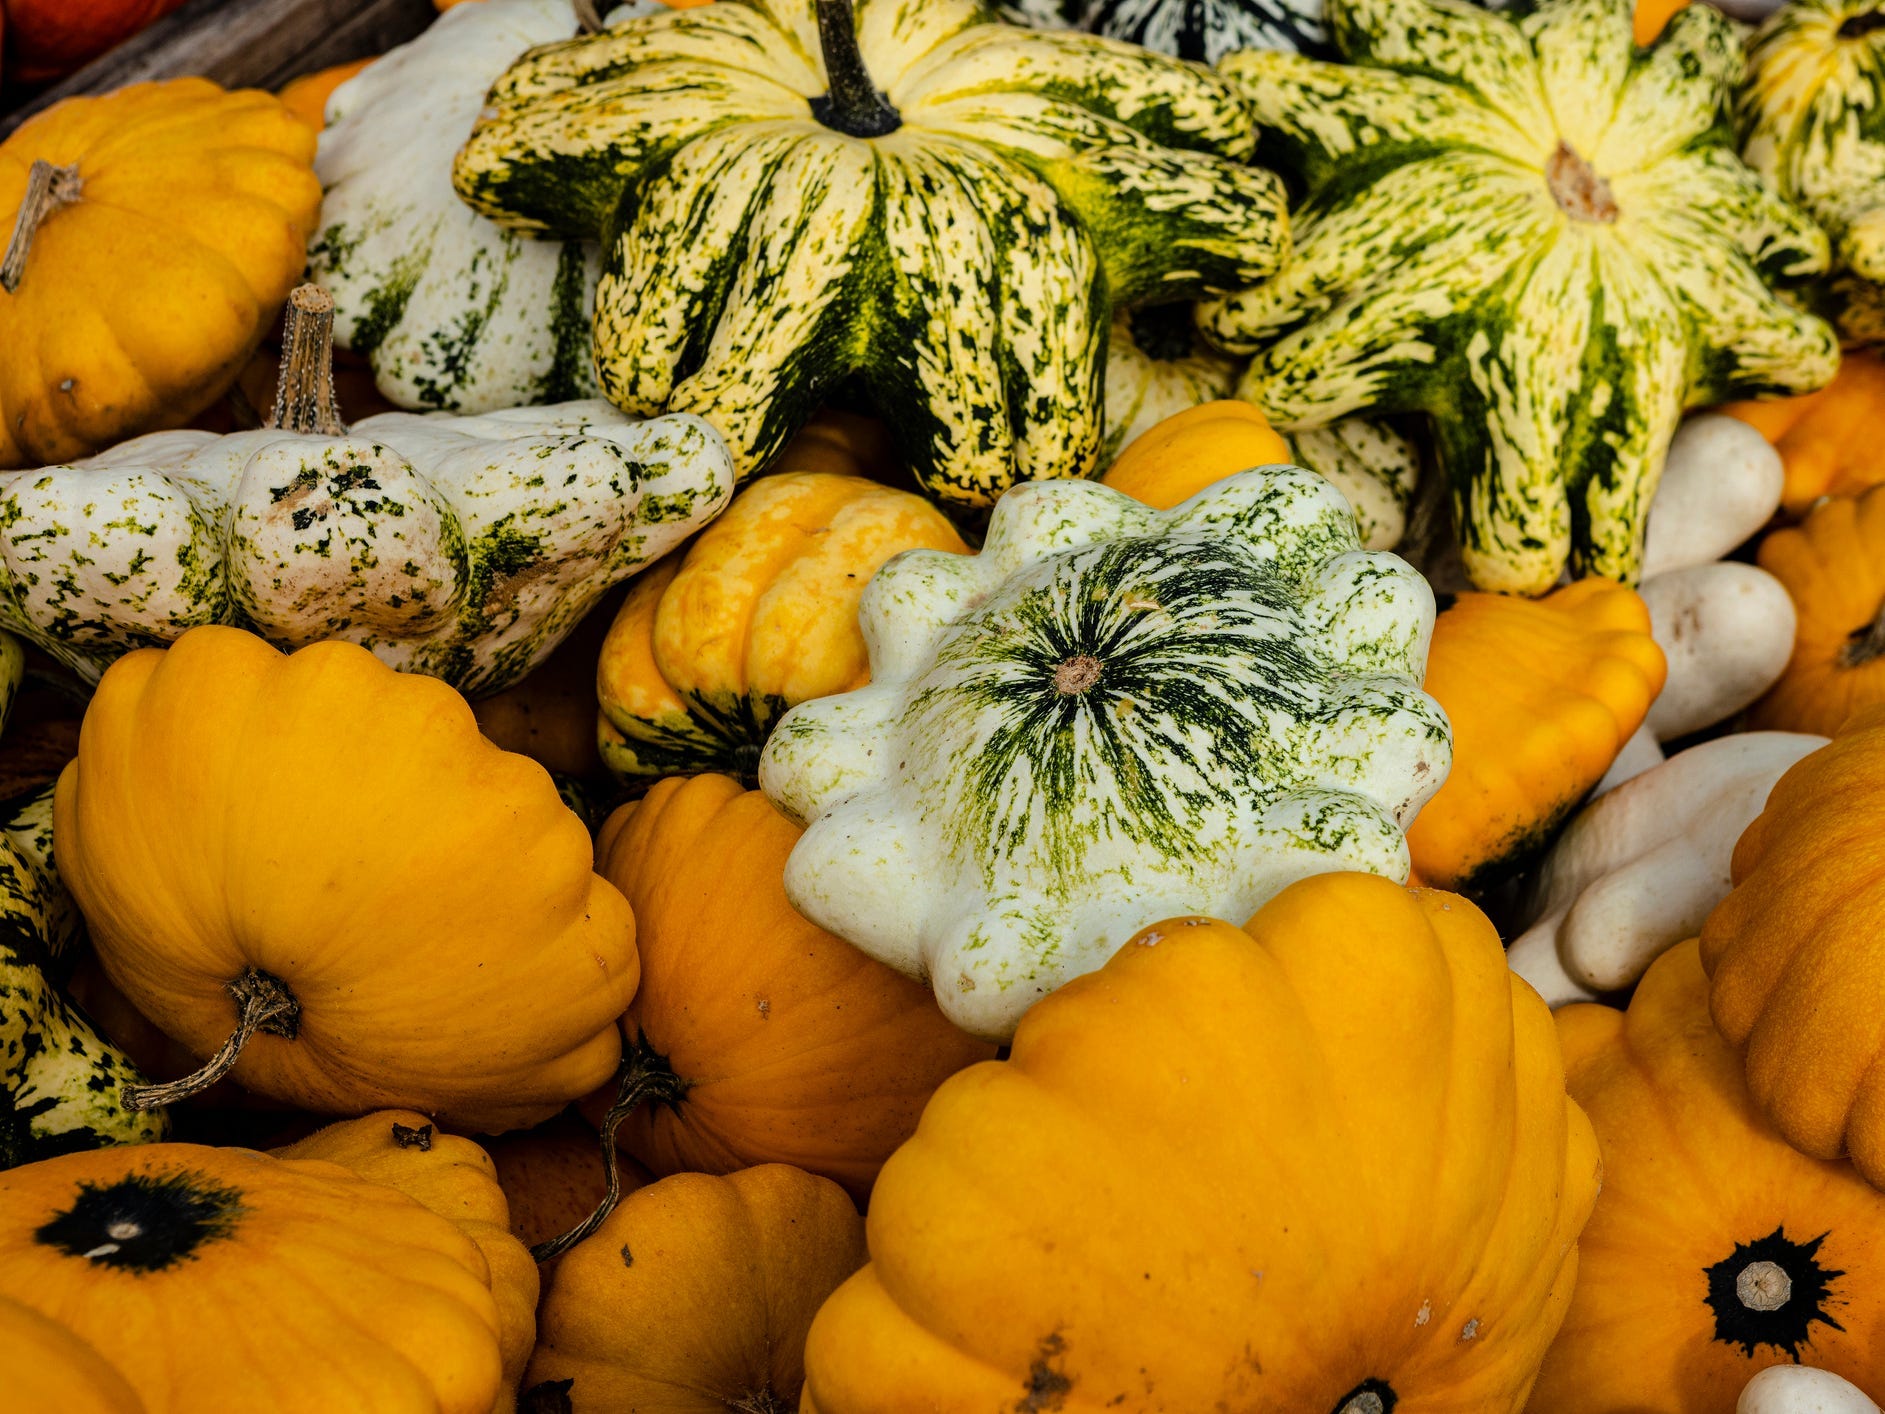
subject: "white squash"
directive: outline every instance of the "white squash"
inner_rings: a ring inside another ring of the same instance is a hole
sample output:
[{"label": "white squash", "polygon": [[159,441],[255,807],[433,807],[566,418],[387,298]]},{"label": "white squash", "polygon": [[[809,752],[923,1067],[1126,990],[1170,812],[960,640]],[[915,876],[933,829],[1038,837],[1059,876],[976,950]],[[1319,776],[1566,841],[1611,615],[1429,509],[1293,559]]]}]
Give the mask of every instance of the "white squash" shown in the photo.
[{"label": "white squash", "polygon": [[1776,780],[1794,763],[1826,743],[1824,738],[1805,734],[1758,732],[1725,736],[1690,748],[1627,781],[1584,807],[1560,836],[1536,875],[1525,916],[1536,920],[1509,948],[1508,963],[1555,1006],[1631,985],[1666,948],[1695,935],[1711,908],[1729,893],[1731,852],[1744,829],[1760,812]]},{"label": "white squash", "polygon": [[1736,1414],[1880,1414],[1880,1407],[1857,1387],[1834,1373],[1808,1365],[1783,1364],[1771,1366],[1756,1374],[1743,1389],[1736,1406]]},{"label": "white squash", "polygon": [[1314,873],[1352,868],[1403,879],[1409,863],[1402,828],[1446,776],[1451,738],[1440,707],[1420,691],[1434,608],[1428,584],[1396,556],[1360,550],[1351,509],[1328,480],[1296,467],[1270,466],[1228,477],[1166,512],[1089,481],[1042,481],[1015,487],[997,502],[979,555],[910,550],[877,571],[859,606],[872,677],[866,688],[797,705],[778,722],[760,760],[760,785],[779,808],[809,827],[788,860],[784,888],[799,912],[889,965],[932,984],[944,1013],[974,1035],[1005,1039],[1033,1001],[1103,962],[1140,927],[1182,913],[1242,919],[1289,883]]},{"label": "white squash", "polygon": [[275,428],[225,435],[180,430],[135,438],[85,462],[0,475],[0,627],[10,629],[91,681],[133,647],[166,644],[200,623],[248,626],[285,650],[330,637],[360,643],[395,668],[439,677],[470,696],[495,692],[515,682],[549,654],[607,589],[674,547],[724,508],[734,488],[731,454],[711,426],[690,415],[634,420],[597,399],[469,417],[392,413],[366,419],[348,432],[333,410],[323,296],[306,286],[291,299],[291,312],[309,321],[291,329]]},{"label": "white squash", "polygon": [[1639,727],[1626,741],[1611,765],[1591,792],[1591,799],[1598,797],[1659,764],[1666,758],[1655,735],[1645,725]]},{"label": "white squash", "polygon": [[1754,701],[1778,679],[1792,655],[1797,615],[1787,590],[1774,576],[1753,565],[1720,561],[1669,571],[1645,581],[1639,590],[1651,613],[1653,637],[1664,652],[1668,671],[1664,687],[1651,707],[1645,724],[1660,742],[1673,740],[1724,720]]},{"label": "white squash", "polygon": [[1650,512],[1642,570],[1644,581],[1669,571],[1717,561],[1756,534],[1779,510],[1785,474],[1779,454],[1763,435],[1744,422],[1719,414],[1702,414],[1688,419],[1675,434]]}]

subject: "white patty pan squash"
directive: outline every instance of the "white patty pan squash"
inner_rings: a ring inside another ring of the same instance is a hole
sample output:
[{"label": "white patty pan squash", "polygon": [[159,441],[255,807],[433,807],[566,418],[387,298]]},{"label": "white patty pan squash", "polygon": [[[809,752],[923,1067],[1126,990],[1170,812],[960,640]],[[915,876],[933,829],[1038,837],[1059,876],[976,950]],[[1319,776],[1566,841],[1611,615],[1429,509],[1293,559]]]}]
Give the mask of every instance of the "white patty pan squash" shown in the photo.
[{"label": "white patty pan squash", "polygon": [[1328,22],[1345,65],[1275,51],[1235,53],[1221,67],[1244,91],[1265,140],[1259,154],[1307,188],[1294,220],[1297,256],[1271,284],[1205,306],[1203,332],[1227,349],[1257,354],[1239,390],[1284,430],[1321,425],[1360,410],[1430,413],[1467,573],[1480,588],[1538,594],[1554,585],[1569,560],[1578,574],[1637,581],[1648,509],[1682,410],[1744,395],[1808,391],[1828,381],[1838,361],[1832,328],[1776,298],[1769,283],[1825,269],[1827,238],[1737,158],[1724,109],[1743,59],[1732,22],[1706,4],[1683,8],[1651,47],[1633,46],[1630,0],[1547,0],[1517,20],[1455,0],[1329,0]]},{"label": "white patty pan squash", "polygon": [[1750,46],[1747,76],[1736,97],[1744,160],[1818,221],[1831,238],[1836,271],[1827,285],[1828,309],[1848,338],[1865,341],[1885,340],[1885,181],[1885,19],[1876,0],[1792,0],[1767,19]]},{"label": "white patty pan squash", "polygon": [[456,190],[476,209],[511,227],[604,239],[605,268],[597,290],[594,353],[603,393],[631,414],[684,411],[702,415],[727,437],[743,478],[764,468],[835,383],[855,378],[895,428],[918,481],[936,500],[984,508],[1014,481],[1091,474],[1101,449],[1106,345],[1113,309],[1246,287],[1270,275],[1288,247],[1282,186],[1272,173],[1244,164],[1255,140],[1239,96],[1207,69],[1096,36],[1007,26],[974,0],[726,0],[645,18],[532,52],[500,79],[455,166]]},{"label": "white patty pan squash", "polygon": [[1401,828],[1444,779],[1452,754],[1441,709],[1419,690],[1435,606],[1427,583],[1394,555],[1360,550],[1350,509],[1330,482],[1297,467],[1273,466],[1233,475],[1166,512],[1094,483],[1058,481],[1018,486],[996,504],[984,549],[974,557],[913,550],[888,561],[869,584],[858,611],[872,670],[868,687],[798,705],[779,721],[760,759],[760,785],[777,806],[809,827],[787,862],[786,892],[799,911],[895,969],[930,982],[946,1015],[972,1034],[1004,1039],[1033,1001],[1101,963],[1141,926],[1182,913],[1243,918],[1293,880],[1347,868],[1403,879],[1409,863]]},{"label": "white patty pan squash", "polygon": [[485,0],[447,11],[418,38],[380,58],[333,95],[315,164],[324,189],[321,223],[309,251],[311,277],[335,297],[337,344],[369,358],[381,393],[399,407],[471,412],[592,397],[598,393],[591,356],[591,302],[601,260],[595,245],[538,241],[505,230],[459,203],[451,184],[452,159],[480,111],[489,85],[526,49],[576,33],[576,17],[569,0]]},{"label": "white patty pan squash", "polygon": [[[277,427],[225,435],[180,430],[135,438],[85,462],[0,475],[0,627],[10,628],[91,680],[133,648],[165,645],[199,624],[246,626],[288,651],[325,638],[358,642],[396,669],[439,677],[469,697],[505,689],[547,656],[607,589],[673,548],[725,507],[733,491],[732,461],[717,434],[698,418],[682,415],[637,421],[596,399],[473,417],[385,413],[346,429],[331,412],[331,386],[316,378],[306,398],[278,401]],[[309,346],[292,347],[284,366],[284,388],[302,390],[306,368],[327,358],[324,331]],[[301,300],[320,294],[305,286],[291,297],[291,315]]]}]

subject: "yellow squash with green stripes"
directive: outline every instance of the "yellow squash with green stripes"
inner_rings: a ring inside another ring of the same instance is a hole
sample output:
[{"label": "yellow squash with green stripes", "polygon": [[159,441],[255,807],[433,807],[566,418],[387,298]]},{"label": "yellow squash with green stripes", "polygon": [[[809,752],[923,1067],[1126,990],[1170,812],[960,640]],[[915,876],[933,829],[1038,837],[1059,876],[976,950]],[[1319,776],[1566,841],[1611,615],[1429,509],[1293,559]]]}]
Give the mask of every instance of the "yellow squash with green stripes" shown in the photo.
[{"label": "yellow squash with green stripes", "polygon": [[1269,276],[1287,252],[1287,224],[1280,181],[1246,162],[1255,138],[1235,90],[1206,69],[1113,40],[1006,25],[975,0],[728,0],[625,22],[606,32],[534,49],[499,80],[455,168],[456,190],[476,209],[511,227],[604,239],[606,263],[596,296],[595,359],[604,394],[625,410],[697,412],[726,436],[743,476],[763,469],[834,384],[855,378],[897,429],[919,482],[938,501],[985,507],[1013,481],[1092,473],[1101,450],[1106,346],[1113,309],[1245,288]]},{"label": "yellow squash with green stripes", "polygon": [[1877,0],[1795,0],[1774,13],[1755,36],[1736,106],[1744,160],[1811,215],[1831,237],[1835,270],[1818,293],[1848,339],[1869,342],[1885,341],[1885,10]]},{"label": "yellow squash with green stripes", "polygon": [[1293,218],[1298,255],[1274,282],[1207,305],[1203,330],[1228,349],[1258,354],[1239,389],[1285,431],[1319,426],[1360,410],[1429,413],[1468,573],[1480,588],[1536,594],[1552,587],[1570,560],[1580,574],[1636,581],[1647,514],[1682,410],[1750,394],[1809,391],[1830,379],[1838,358],[1832,329],[1774,297],[1770,284],[1826,268],[1826,236],[1739,161],[1725,109],[1744,57],[1731,22],[1706,4],[1681,10],[1652,47],[1634,47],[1630,0],[1548,0],[1517,20],[1456,0],[1329,0],[1326,18],[1345,65],[1274,51],[1229,55],[1221,69],[1243,89],[1265,142],[1259,154],[1301,182],[1308,193]]}]

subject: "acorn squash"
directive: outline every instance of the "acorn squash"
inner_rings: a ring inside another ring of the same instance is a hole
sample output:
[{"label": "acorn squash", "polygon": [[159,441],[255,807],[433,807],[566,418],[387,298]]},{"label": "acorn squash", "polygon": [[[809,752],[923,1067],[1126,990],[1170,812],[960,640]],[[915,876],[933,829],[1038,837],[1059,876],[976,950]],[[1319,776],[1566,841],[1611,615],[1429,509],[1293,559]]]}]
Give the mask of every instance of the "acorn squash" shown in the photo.
[{"label": "acorn squash", "polygon": [[547,656],[607,589],[674,547],[722,508],[733,491],[732,467],[718,435],[696,417],[629,420],[600,399],[462,418],[389,412],[345,428],[334,409],[326,330],[332,307],[317,287],[303,286],[290,304],[296,320],[270,426],[224,436],[186,430],[135,439],[87,461],[0,476],[0,622],[90,680],[132,648],[170,642],[196,624],[227,623],[250,627],[284,648],[337,638],[360,643],[397,668],[438,677],[473,695],[502,690]]},{"label": "acorn squash", "polygon": [[1734,156],[1724,111],[1743,56],[1731,21],[1707,4],[1682,9],[1652,47],[1634,47],[1628,0],[1546,0],[1519,19],[1443,0],[1329,0],[1327,18],[1344,65],[1270,51],[1229,55],[1222,67],[1248,98],[1270,161],[1308,190],[1295,218],[1296,256],[1276,281],[1205,305],[1202,329],[1225,348],[1256,355],[1239,388],[1287,432],[1362,411],[1428,413],[1467,575],[1480,589],[1541,594],[1564,572],[1636,582],[1650,503],[1682,409],[1758,393],[1804,392],[1826,383],[1837,365],[1837,340],[1828,325],[1778,299],[1769,285],[1825,269],[1826,236]]},{"label": "acorn squash", "polygon": [[877,572],[858,609],[870,657],[870,685],[798,706],[779,721],[761,757],[759,779],[769,798],[808,829],[786,864],[786,894],[805,916],[892,967],[930,982],[945,1013],[971,1034],[1004,1040],[1031,1003],[1104,959],[1151,919],[1187,910],[1242,913],[1306,874],[1356,868],[1404,879],[1409,864],[1401,829],[1444,779],[1452,750],[1444,715],[1418,688],[1434,611],[1428,584],[1392,554],[1361,551],[1349,506],[1329,482],[1297,467],[1272,466],[1226,478],[1166,512],[1089,481],[1048,481],[1014,488],[997,503],[983,550],[973,557],[912,550]]},{"label": "acorn squash", "polygon": [[1006,26],[977,0],[767,0],[652,15],[530,53],[498,81],[454,171],[459,195],[504,226],[607,240],[597,297],[594,354],[603,392],[627,412],[695,411],[726,435],[743,478],[765,468],[830,387],[854,374],[897,431],[916,477],[932,498],[982,508],[1017,480],[1090,474],[1102,444],[1105,345],[1114,308],[1243,287],[1269,276],[1288,247],[1282,186],[1271,173],[1245,164],[1253,134],[1236,93],[1205,69],[1093,36]]}]

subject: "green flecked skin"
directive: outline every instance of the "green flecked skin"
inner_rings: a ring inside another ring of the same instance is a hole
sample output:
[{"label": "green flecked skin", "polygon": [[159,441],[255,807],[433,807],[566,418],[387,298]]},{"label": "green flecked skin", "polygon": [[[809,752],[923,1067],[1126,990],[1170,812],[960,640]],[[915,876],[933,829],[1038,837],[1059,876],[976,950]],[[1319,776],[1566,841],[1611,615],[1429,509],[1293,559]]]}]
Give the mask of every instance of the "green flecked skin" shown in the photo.
[{"label": "green flecked skin", "polygon": [[1825,269],[1826,236],[1736,157],[1725,107],[1743,59],[1732,22],[1705,4],[1679,11],[1654,46],[1634,48],[1629,0],[1548,0],[1517,21],[1457,0],[1330,0],[1327,19],[1346,66],[1275,52],[1232,54],[1221,68],[1244,92],[1265,138],[1264,157],[1295,177],[1308,193],[1295,214],[1296,258],[1271,284],[1206,305],[1201,327],[1220,346],[1255,355],[1241,389],[1288,431],[1319,427],[1358,411],[1429,413],[1468,574],[1480,588],[1533,594],[1551,588],[1564,569],[1635,582],[1648,510],[1681,411],[1735,397],[1810,391],[1829,380],[1838,360],[1833,330],[1776,297],[1769,285]]},{"label": "green flecked skin", "polygon": [[930,982],[950,1019],[978,1036],[1006,1038],[1032,1002],[1104,960],[1143,925],[1184,913],[1243,919],[1293,880],[1348,868],[1402,878],[1408,866],[1402,828],[1447,775],[1451,733],[1439,706],[1420,691],[1434,604],[1425,580],[1393,555],[1360,550],[1352,512],[1331,483],[1301,468],[1282,466],[1236,474],[1167,512],[1086,481],[1018,486],[996,504],[985,548],[975,557],[908,551],[877,572],[860,606],[873,680],[861,690],[798,705],[779,722],[760,759],[760,784],[774,804],[809,827],[787,862],[786,892],[800,912],[894,968]]},{"label": "green flecked skin", "polygon": [[731,460],[720,437],[700,419],[683,415],[636,421],[598,399],[473,417],[395,413],[366,419],[344,437],[305,436],[268,430],[221,436],[197,432],[158,433],[128,442],[86,462],[0,476],[0,622],[91,680],[133,647],[167,644],[198,623],[227,623],[249,628],[286,650],[331,637],[360,643],[396,669],[439,677],[470,697],[512,686],[550,653],[606,590],[675,547],[724,508],[734,489]]},{"label": "green flecked skin", "polygon": [[501,77],[455,167],[456,190],[472,207],[509,227],[604,240],[606,262],[596,295],[594,353],[604,395],[629,412],[693,411],[723,432],[743,478],[764,468],[834,384],[856,375],[898,433],[920,485],[941,502],[984,508],[1014,481],[1091,474],[1101,450],[1106,339],[1113,307],[1191,299],[1266,279],[1288,248],[1282,187],[1271,173],[1246,165],[1253,134],[1236,93],[1205,69],[1097,37],[1011,27],[974,0],[860,0],[853,11],[862,61],[901,119],[882,137],[849,137],[814,116],[828,89],[813,0],[729,1],[627,21],[604,33],[538,48]]},{"label": "green flecked skin", "polygon": [[611,715],[605,705],[598,726],[598,750],[606,766],[619,780],[647,784],[670,775],[725,774],[755,785],[761,750],[773,727],[792,705],[783,698],[757,692],[734,699],[686,692],[688,711],[655,718],[621,713]]},{"label": "green flecked skin", "polygon": [[[83,922],[53,867],[51,787],[47,788],[0,823],[0,1170],[78,1150],[117,1144],[155,1142],[169,1137],[168,1118],[162,1111],[131,1112],[120,1102],[123,1086],[147,1083],[126,1055],[106,1040],[59,991],[54,980],[82,938]],[[23,674],[24,654],[18,641],[0,634],[0,724],[4,721]]]},{"label": "green flecked skin", "polygon": [[485,0],[450,10],[412,42],[379,58],[333,96],[315,164],[324,189],[321,225],[310,244],[310,276],[335,298],[335,342],[370,360],[380,392],[401,408],[472,412],[593,397],[598,391],[590,353],[591,301],[601,264],[593,243],[539,241],[508,232],[462,206],[451,187],[451,158],[478,115],[488,85],[527,48],[577,32],[570,0]]},{"label": "green flecked skin", "polygon": [[1836,319],[1843,335],[1856,342],[1885,342],[1885,19],[1876,0],[1795,0],[1768,17],[1751,44],[1747,73],[1737,95],[1736,110],[1744,160],[1824,227],[1832,242],[1834,271],[1815,293],[1815,304]]}]

